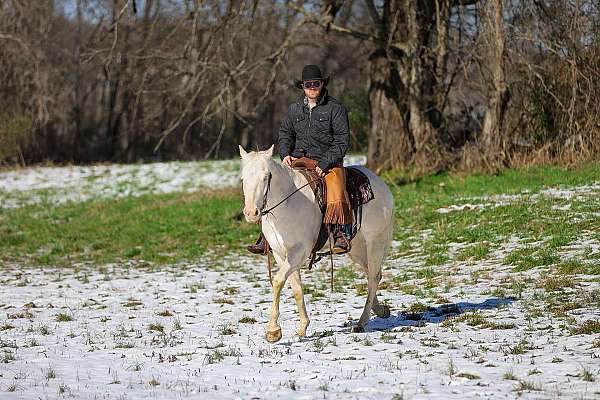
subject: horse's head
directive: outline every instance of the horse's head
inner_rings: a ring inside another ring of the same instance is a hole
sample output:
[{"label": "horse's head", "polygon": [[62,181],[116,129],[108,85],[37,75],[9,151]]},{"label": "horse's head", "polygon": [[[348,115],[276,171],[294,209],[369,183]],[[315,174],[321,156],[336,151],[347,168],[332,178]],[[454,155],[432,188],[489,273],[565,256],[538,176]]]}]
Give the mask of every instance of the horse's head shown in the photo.
[{"label": "horse's head", "polygon": [[248,222],[257,223],[261,218],[260,214],[266,204],[267,191],[269,186],[271,173],[269,169],[269,163],[273,155],[273,145],[266,151],[247,152],[240,144],[239,148],[241,159],[241,175],[244,198],[244,213],[245,217]]}]

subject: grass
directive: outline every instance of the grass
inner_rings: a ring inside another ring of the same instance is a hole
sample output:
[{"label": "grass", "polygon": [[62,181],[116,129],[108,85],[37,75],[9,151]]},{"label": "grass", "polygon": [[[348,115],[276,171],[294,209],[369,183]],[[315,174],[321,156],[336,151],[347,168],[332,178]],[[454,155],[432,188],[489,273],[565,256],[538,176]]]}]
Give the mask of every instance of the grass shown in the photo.
[{"label": "grass", "polygon": [[[14,209],[0,209],[0,262],[18,262],[22,264],[66,266],[76,262],[87,261],[102,264],[130,259],[158,264],[195,260],[210,250],[221,252],[243,249],[242,245],[253,241],[259,227],[236,218],[242,207],[242,195],[239,189],[226,189],[213,192],[200,191],[188,194],[149,195],[112,200],[96,200],[55,206],[50,204],[33,205]],[[428,177],[406,184],[401,175],[394,172],[383,174],[394,195],[396,211],[395,238],[406,245],[411,233],[431,228],[433,234],[421,244],[427,268],[423,274],[435,274],[433,267],[449,262],[448,243],[473,244],[457,255],[459,259],[477,261],[485,258],[498,242],[512,234],[532,238],[551,237],[544,245],[526,254],[509,255],[507,262],[522,270],[558,262],[554,250],[567,244],[583,230],[600,231],[600,219],[569,219],[567,213],[552,208],[552,201],[541,199],[532,202],[518,201],[513,204],[470,211],[439,214],[437,208],[464,202],[463,198],[501,194],[519,194],[526,188],[531,194],[546,186],[583,184],[600,180],[600,170],[597,163],[590,163],[577,170],[546,166],[505,171],[495,176],[478,174],[468,176],[444,174]],[[343,271],[335,278],[341,282],[353,279],[352,271]],[[586,206],[575,203],[571,211],[584,210]],[[189,289],[193,294],[198,288]]]},{"label": "grass", "polygon": [[584,322],[571,328],[570,330],[572,335],[585,334],[595,334],[600,333],[600,320],[588,320]]},{"label": "grass", "polygon": [[241,323],[249,324],[253,324],[257,322],[257,320],[253,317],[248,316],[244,316],[238,321]]},{"label": "grass", "polygon": [[59,322],[68,322],[73,320],[72,316],[68,314],[64,313],[60,313],[56,315],[56,321]]},{"label": "grass", "polygon": [[26,264],[63,266],[76,261],[89,261],[99,263],[117,262],[126,259],[137,259],[160,264],[183,260],[193,260],[204,254],[207,249],[214,249],[219,246],[238,247],[243,243],[250,242],[259,228],[235,218],[242,207],[242,197],[240,191],[231,189],[210,193],[176,194],[133,197],[116,200],[98,200],[56,206],[44,205],[29,206],[13,209],[0,209],[0,262],[18,261]]}]

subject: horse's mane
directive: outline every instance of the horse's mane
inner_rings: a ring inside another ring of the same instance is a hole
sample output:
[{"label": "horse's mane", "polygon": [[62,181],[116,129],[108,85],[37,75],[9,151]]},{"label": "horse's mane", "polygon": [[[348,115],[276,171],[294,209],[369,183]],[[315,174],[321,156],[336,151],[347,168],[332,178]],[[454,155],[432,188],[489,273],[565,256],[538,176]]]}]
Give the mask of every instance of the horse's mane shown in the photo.
[{"label": "horse's mane", "polygon": [[289,176],[290,180],[294,180],[296,175],[298,172],[290,168],[286,168],[279,162],[270,157],[266,157],[265,154],[257,151],[258,152],[249,152],[244,160],[244,164],[265,160],[267,163],[267,165],[270,171],[280,173],[285,176]]}]

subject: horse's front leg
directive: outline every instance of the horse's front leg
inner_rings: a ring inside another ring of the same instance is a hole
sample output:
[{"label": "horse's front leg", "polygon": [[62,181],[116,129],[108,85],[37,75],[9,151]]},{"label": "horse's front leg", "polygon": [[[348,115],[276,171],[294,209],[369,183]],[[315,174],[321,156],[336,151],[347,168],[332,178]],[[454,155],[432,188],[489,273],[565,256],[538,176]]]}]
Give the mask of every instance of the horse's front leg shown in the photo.
[{"label": "horse's front leg", "polygon": [[306,335],[306,330],[310,322],[307,312],[304,300],[303,293],[302,285],[300,275],[298,270],[295,270],[290,276],[290,282],[297,305],[299,315],[300,319],[300,324],[299,328],[297,332],[298,336],[303,337]]},{"label": "horse's front leg", "polygon": [[274,254],[277,264],[281,266],[273,279],[273,300],[270,317],[267,327],[266,340],[272,343],[278,341],[282,338],[281,328],[278,323],[279,314],[279,306],[281,291],[286,281],[297,269],[302,259],[302,255],[301,252],[295,251],[290,251],[285,259]]},{"label": "horse's front leg", "polygon": [[267,325],[267,329],[266,336],[267,341],[272,343],[276,342],[280,340],[282,336],[281,328],[278,323],[279,313],[279,304],[281,291],[284,285],[285,281],[285,273],[282,279],[280,275],[284,268],[283,265],[275,276],[272,281],[273,294],[273,298],[269,321]]}]

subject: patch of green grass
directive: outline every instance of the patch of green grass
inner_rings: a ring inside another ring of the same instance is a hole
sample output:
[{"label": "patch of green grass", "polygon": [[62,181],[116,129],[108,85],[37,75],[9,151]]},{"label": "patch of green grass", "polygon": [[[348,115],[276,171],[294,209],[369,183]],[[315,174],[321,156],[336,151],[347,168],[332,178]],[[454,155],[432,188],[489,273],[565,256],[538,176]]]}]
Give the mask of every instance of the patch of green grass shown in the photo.
[{"label": "patch of green grass", "polygon": [[[55,205],[50,202],[12,209],[0,209],[0,262],[18,262],[22,264],[68,266],[75,262],[88,261],[102,264],[130,259],[144,260],[153,264],[165,264],[187,260],[193,261],[206,254],[208,249],[217,249],[217,253],[243,249],[243,245],[252,242],[260,227],[245,222],[239,215],[243,197],[239,188],[209,192],[205,190],[187,194],[148,195],[112,200],[93,200],[85,202]],[[483,260],[489,256],[490,249],[510,235],[546,241],[542,247],[527,254],[515,253],[508,256],[506,262],[521,270],[558,263],[557,250],[585,231],[600,232],[600,218],[573,218],[574,213],[590,213],[594,208],[585,202],[573,201],[571,209],[565,211],[552,208],[560,201],[544,197],[535,199],[530,196],[544,187],[559,185],[581,185],[600,180],[600,163],[585,164],[577,169],[543,166],[503,171],[495,175],[479,174],[466,175],[446,173],[408,181],[404,172],[387,172],[382,175],[390,186],[395,199],[395,238],[403,243],[399,251],[409,251],[414,239],[414,233],[429,229],[432,233],[423,245],[426,267],[448,263],[448,244],[453,243],[473,243],[457,256],[464,259]],[[522,198],[506,205],[442,214],[435,210],[449,205],[475,202],[485,204],[496,201],[486,198],[498,194],[518,194]],[[336,280],[352,282],[354,271],[337,270]],[[600,274],[600,265],[585,272]],[[587,254],[589,259],[598,259],[599,252]],[[51,199],[51,194],[38,191],[38,195]],[[196,293],[201,287],[190,286],[190,293]],[[208,162],[203,170],[213,170]],[[311,296],[316,297],[320,294],[316,290]]]},{"label": "patch of green grass", "polygon": [[558,273],[567,275],[580,274],[585,273],[587,269],[585,264],[579,260],[572,259],[560,262],[557,266]]},{"label": "patch of green grass", "polygon": [[485,259],[489,254],[491,250],[489,244],[485,242],[481,242],[479,243],[461,250],[457,255],[457,259],[460,261],[471,260],[477,261]]},{"label": "patch of green grass", "polygon": [[15,357],[13,352],[9,350],[4,350],[4,354],[3,355],[0,359],[0,363],[9,363],[15,360]]},{"label": "patch of green grass", "polygon": [[162,333],[164,333],[164,327],[162,324],[158,323],[150,323],[148,327],[149,332],[150,331],[154,331]]},{"label": "patch of green grass", "polygon": [[91,261],[103,264],[128,259],[140,259],[159,264],[185,260],[195,260],[209,248],[216,249],[217,245],[240,249],[243,243],[251,243],[260,226],[249,224],[235,217],[241,209],[243,195],[238,189],[211,192],[199,192],[188,194],[149,195],[112,200],[98,200],[60,205],[38,205],[0,210],[0,262],[15,261],[32,264],[65,266],[77,261]]},{"label": "patch of green grass", "polygon": [[504,262],[515,266],[514,269],[515,272],[525,271],[537,267],[544,266],[556,263],[560,261],[560,259],[554,250],[547,247],[543,247],[538,249],[531,247],[526,247],[514,251],[504,258]]},{"label": "patch of green grass", "polygon": [[518,380],[516,376],[515,376],[513,371],[511,370],[506,372],[505,372],[503,376],[503,379],[508,380]]},{"label": "patch of green grass", "polygon": [[424,250],[426,254],[425,265],[430,266],[441,265],[445,263],[449,260],[447,253],[447,247],[438,245],[430,246],[426,245]]},{"label": "patch of green grass", "polygon": [[[514,204],[476,211],[456,212],[442,214],[435,212],[439,208],[459,203],[462,198],[500,194],[518,194],[526,189],[532,194],[547,186],[562,185],[581,185],[600,180],[600,164],[591,162],[577,169],[549,166],[537,166],[503,171],[496,175],[479,174],[465,175],[442,174],[425,177],[416,181],[407,182],[405,173],[391,171],[383,174],[384,180],[390,185],[395,198],[396,222],[397,230],[395,236],[397,240],[406,239],[407,231],[444,226],[446,231],[445,240],[450,241],[478,242],[495,237],[494,234],[504,234],[517,233],[521,236],[537,236],[542,233],[549,233],[548,227],[553,225],[552,234],[560,232],[563,227],[568,226],[569,230],[575,231],[581,223],[556,223],[548,218],[532,223],[538,216],[552,210],[551,205],[541,201],[534,208],[529,204]],[[560,210],[551,214],[560,216]]]},{"label": "patch of green grass", "polygon": [[173,313],[171,312],[167,309],[164,310],[157,313],[158,316],[169,317],[173,316]]},{"label": "patch of green grass", "polygon": [[466,372],[460,372],[455,376],[465,378],[471,380],[476,380],[480,379],[480,375],[479,377],[478,375]]},{"label": "patch of green grass", "polygon": [[227,324],[220,326],[218,330],[219,334],[224,335],[233,335],[237,333],[237,332],[234,327],[228,324]]},{"label": "patch of green grass", "polygon": [[526,381],[522,380],[517,383],[517,384],[514,389],[514,391],[518,392],[529,391],[540,391],[542,390],[540,386],[531,381]]},{"label": "patch of green grass", "polygon": [[580,324],[571,328],[570,330],[572,335],[585,334],[595,334],[600,333],[600,320],[588,320]]},{"label": "patch of green grass", "polygon": [[586,274],[589,275],[600,275],[600,263],[585,263],[580,260],[576,259],[570,259],[561,262],[557,266],[557,272],[564,275]]},{"label": "patch of green grass", "polygon": [[346,285],[353,282],[354,280],[358,278],[358,274],[353,266],[343,265],[334,269],[334,281],[337,282],[339,281],[341,284]]},{"label": "patch of green grass", "polygon": [[506,354],[517,355],[525,354],[526,353],[526,349],[527,343],[525,340],[522,340],[514,346],[509,348],[506,352]]},{"label": "patch of green grass", "polygon": [[415,277],[418,279],[429,279],[434,278],[440,274],[433,269],[435,268],[429,267],[425,267],[418,269],[415,273]]},{"label": "patch of green grass", "polygon": [[216,297],[214,298],[213,299],[213,303],[220,304],[226,304],[231,305],[235,303],[231,300],[223,297]]},{"label": "patch of green grass", "polygon": [[543,288],[546,292],[562,291],[566,288],[570,288],[574,287],[575,283],[569,277],[561,276],[547,276],[537,283],[537,288]]},{"label": "patch of green grass", "polygon": [[427,306],[421,303],[417,302],[418,303],[413,303],[408,307],[407,312],[410,313],[422,313],[427,311],[428,310]]},{"label": "patch of green grass", "polygon": [[595,382],[595,377],[593,373],[585,368],[583,368],[579,374],[579,375],[583,381],[590,382]]},{"label": "patch of green grass", "polygon": [[68,314],[64,313],[60,313],[56,315],[56,321],[61,322],[68,322],[73,320],[72,316]]}]

